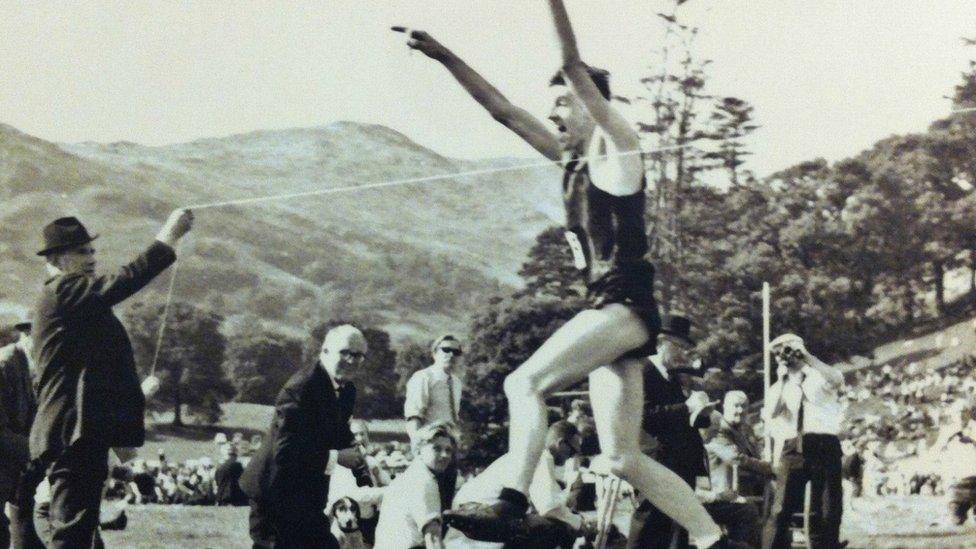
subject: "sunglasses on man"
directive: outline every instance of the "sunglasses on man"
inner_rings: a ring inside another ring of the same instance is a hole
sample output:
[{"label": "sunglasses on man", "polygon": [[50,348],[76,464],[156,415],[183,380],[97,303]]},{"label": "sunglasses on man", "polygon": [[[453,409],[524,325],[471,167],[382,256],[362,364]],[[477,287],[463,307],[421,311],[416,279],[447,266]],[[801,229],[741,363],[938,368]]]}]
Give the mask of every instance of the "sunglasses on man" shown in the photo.
[{"label": "sunglasses on man", "polygon": [[442,347],[438,349],[443,353],[450,354],[456,356],[461,356],[463,353],[461,349],[457,348],[446,347]]}]

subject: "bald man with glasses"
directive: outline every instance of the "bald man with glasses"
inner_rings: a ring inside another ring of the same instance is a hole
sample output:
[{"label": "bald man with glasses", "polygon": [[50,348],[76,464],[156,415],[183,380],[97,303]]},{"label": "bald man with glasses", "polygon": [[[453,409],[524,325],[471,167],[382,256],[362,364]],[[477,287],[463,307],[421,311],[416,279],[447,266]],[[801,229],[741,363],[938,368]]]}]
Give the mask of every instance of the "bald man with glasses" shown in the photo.
[{"label": "bald man with glasses", "polygon": [[356,395],[355,388],[348,380],[352,372],[361,366],[367,350],[367,343],[361,331],[349,324],[333,328],[326,335],[317,362],[299,370],[286,383],[275,401],[275,413],[265,442],[246,468],[239,482],[251,503],[250,532],[254,548],[339,548],[338,542],[329,531],[329,524],[325,514],[331,474],[336,464],[359,471],[366,465],[361,450],[355,446],[349,423]]}]

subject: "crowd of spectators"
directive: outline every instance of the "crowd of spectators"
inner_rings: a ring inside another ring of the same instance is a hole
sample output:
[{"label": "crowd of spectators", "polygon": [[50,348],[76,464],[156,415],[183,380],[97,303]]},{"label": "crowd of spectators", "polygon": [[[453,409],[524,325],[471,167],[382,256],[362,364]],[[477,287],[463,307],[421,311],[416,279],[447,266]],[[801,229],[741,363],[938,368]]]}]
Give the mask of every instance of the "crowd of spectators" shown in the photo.
[{"label": "crowd of spectators", "polygon": [[[971,357],[942,368],[924,368],[917,363],[911,363],[904,367],[885,366],[855,373],[843,398],[848,408],[845,421],[845,471],[849,480],[855,483],[857,493],[870,497],[892,495],[944,495],[951,485],[968,474],[976,473],[976,464],[971,464],[969,472],[945,466],[944,451],[959,442],[959,433],[972,418],[975,409],[973,397],[976,392],[976,361]],[[965,451],[968,443],[963,442],[960,450]]]},{"label": "crowd of spectators", "polygon": [[[108,500],[123,500],[129,504],[235,505],[240,506],[247,505],[247,497],[241,492],[238,480],[250,458],[262,443],[260,434],[246,440],[241,433],[236,433],[229,439],[225,433],[218,433],[214,440],[216,458],[205,456],[180,462],[168,460],[162,449],[155,460],[136,459],[126,463],[117,463],[112,468],[105,495]],[[408,468],[413,458],[409,443],[393,441],[384,443],[364,443],[363,448],[372,465],[382,471],[380,476],[391,480]]]},{"label": "crowd of spectators", "polygon": [[918,363],[911,363],[902,369],[886,365],[879,370],[871,370],[855,373],[849,384],[850,390],[841,397],[852,410],[857,410],[856,404],[871,401],[880,403],[883,409],[861,415],[847,414],[847,438],[861,448],[873,440],[888,444],[897,441],[919,442],[929,436],[938,425],[942,412],[953,402],[969,398],[976,393],[976,360],[969,359],[940,369],[923,369]]}]

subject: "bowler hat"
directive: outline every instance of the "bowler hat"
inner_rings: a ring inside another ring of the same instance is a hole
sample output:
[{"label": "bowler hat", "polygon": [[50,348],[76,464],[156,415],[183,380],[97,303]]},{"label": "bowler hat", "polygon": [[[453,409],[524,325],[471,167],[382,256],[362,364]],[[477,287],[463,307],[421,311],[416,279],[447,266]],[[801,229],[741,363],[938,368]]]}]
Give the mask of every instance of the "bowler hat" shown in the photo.
[{"label": "bowler hat", "polygon": [[690,335],[691,327],[691,322],[686,316],[677,315],[663,315],[660,333],[675,337],[684,341],[691,345],[695,344]]},{"label": "bowler hat", "polygon": [[90,242],[96,239],[98,235],[91,236],[82,223],[76,217],[62,217],[51,222],[43,228],[44,248],[36,255],[44,256]]}]

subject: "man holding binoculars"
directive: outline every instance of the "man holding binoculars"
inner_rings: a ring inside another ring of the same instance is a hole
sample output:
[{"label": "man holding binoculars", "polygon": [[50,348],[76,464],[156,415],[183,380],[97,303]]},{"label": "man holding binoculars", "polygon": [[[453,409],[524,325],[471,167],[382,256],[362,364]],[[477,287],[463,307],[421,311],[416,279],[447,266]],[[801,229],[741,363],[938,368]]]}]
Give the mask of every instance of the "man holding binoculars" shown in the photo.
[{"label": "man holding binoculars", "polygon": [[763,549],[791,547],[789,523],[793,514],[802,510],[806,483],[811,482],[811,515],[810,546],[816,549],[834,549],[839,547],[839,531],[842,513],[841,450],[838,435],[843,414],[838,394],[844,383],[843,375],[808,352],[800,336],[784,333],[769,344],[776,362],[778,379],[770,388],[762,412],[767,431],[779,441],[773,448],[781,447],[776,473],[777,483],[774,503],[763,535]]}]

